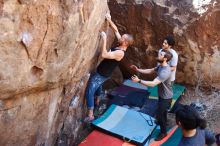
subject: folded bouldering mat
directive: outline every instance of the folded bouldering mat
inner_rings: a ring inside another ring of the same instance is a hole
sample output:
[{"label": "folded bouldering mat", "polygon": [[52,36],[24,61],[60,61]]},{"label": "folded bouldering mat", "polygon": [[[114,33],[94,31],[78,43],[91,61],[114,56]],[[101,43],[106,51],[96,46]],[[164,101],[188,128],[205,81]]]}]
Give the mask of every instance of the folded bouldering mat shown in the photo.
[{"label": "folded bouldering mat", "polygon": [[110,106],[112,104],[118,105],[120,106],[127,105],[131,107],[137,107],[141,108],[144,104],[146,100],[149,95],[149,92],[146,90],[131,87],[124,85],[120,85],[122,86],[117,87],[111,92],[108,94],[110,97],[108,102],[108,106]]},{"label": "folded bouldering mat", "polygon": [[182,132],[180,128],[177,128],[171,136],[165,141],[164,142],[164,143],[160,145],[162,146],[178,146],[179,143],[182,137]]},{"label": "folded bouldering mat", "polygon": [[156,115],[156,111],[158,106],[157,104],[157,100],[153,99],[146,98],[145,102],[141,109],[138,111],[146,114],[147,114],[153,117]]},{"label": "folded bouldering mat", "polygon": [[148,91],[146,90],[134,87],[122,84],[122,85],[119,86],[115,88],[109,93],[107,94],[110,96],[120,96],[124,97],[131,93],[131,92],[135,92],[139,91],[148,93]]},{"label": "folded bouldering mat", "polygon": [[107,134],[97,130],[93,130],[79,145],[80,146],[136,146],[134,145],[133,145],[122,140],[113,136]]},{"label": "folded bouldering mat", "polygon": [[136,83],[130,80],[126,80],[123,82],[123,86],[124,85],[131,87],[140,89],[144,90],[148,90],[147,86],[145,86],[139,83]]},{"label": "folded bouldering mat", "polygon": [[150,139],[150,141],[146,142],[144,146],[178,146],[179,143],[182,136],[181,130],[182,129],[178,128],[178,126],[174,126],[174,127],[168,129],[167,136],[160,141],[155,141],[154,139],[156,138],[160,131],[160,129],[158,126],[157,129],[154,130]]},{"label": "folded bouldering mat", "polygon": [[[181,96],[182,95],[184,94],[185,88],[185,87],[179,84],[174,84],[172,88],[173,88],[173,92],[174,94],[172,98],[173,98],[171,108],[173,107],[176,102]],[[158,94],[157,89],[158,91],[158,86],[154,86],[156,87],[145,87],[145,89],[146,90],[149,92],[149,99],[158,99]],[[141,89],[143,90],[144,88],[142,86],[144,85],[139,85],[141,84],[133,82],[130,80],[125,80],[123,83],[123,85],[129,86],[135,88]]]},{"label": "folded bouldering mat", "polygon": [[155,119],[148,115],[143,113],[139,112],[115,105],[111,105],[103,115],[99,118],[92,122],[92,125],[99,129],[112,135],[136,145],[143,145],[149,138],[156,126],[154,122]]},{"label": "folded bouldering mat", "polygon": [[[124,141],[124,140],[108,134],[104,132],[98,130],[94,130],[78,145],[81,146],[135,146],[134,144]],[[153,132],[149,138],[145,143],[144,146],[178,146],[178,142],[179,143],[182,136],[180,128],[176,127],[178,126],[173,126],[175,127],[169,129],[168,132],[167,136],[162,140],[160,141],[154,141],[154,140],[159,133],[160,131],[159,127],[153,131]]]}]

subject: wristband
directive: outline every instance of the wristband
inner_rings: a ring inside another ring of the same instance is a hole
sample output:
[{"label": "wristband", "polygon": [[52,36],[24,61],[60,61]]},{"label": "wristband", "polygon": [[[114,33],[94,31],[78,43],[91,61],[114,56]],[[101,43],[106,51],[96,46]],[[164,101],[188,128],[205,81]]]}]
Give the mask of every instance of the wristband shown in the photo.
[{"label": "wristband", "polygon": [[140,83],[141,83],[141,79],[137,82]]}]

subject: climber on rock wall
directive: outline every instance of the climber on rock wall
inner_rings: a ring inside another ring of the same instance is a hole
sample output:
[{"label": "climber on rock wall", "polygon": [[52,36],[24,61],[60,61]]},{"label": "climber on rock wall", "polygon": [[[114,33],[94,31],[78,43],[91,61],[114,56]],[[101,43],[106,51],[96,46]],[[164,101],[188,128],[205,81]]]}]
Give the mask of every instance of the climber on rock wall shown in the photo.
[{"label": "climber on rock wall", "polygon": [[[107,51],[106,46],[106,41],[107,37],[105,32],[101,32],[101,36],[103,40],[102,53],[101,55],[103,59],[104,58],[98,66],[97,69],[96,73],[90,76],[86,90],[85,95],[87,103],[88,113],[87,117],[83,120],[86,122],[90,122],[94,120],[94,113],[93,115],[94,105],[98,105],[99,104],[100,96],[102,88],[102,84],[110,77],[113,71],[118,65],[120,61],[121,61],[125,54],[125,52],[129,46],[133,44],[133,37],[129,34],[125,34],[121,36],[116,25],[112,22],[111,17],[109,13],[106,14],[106,19],[109,23],[111,27],[114,31],[119,43],[119,46],[115,48],[110,49],[110,51]],[[94,103],[94,99],[95,100],[95,104]]]}]

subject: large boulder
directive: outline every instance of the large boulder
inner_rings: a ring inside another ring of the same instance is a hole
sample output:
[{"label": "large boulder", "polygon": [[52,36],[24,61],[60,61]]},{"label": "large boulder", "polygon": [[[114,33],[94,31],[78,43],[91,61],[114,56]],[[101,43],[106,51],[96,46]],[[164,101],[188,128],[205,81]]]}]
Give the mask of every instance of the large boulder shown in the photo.
[{"label": "large boulder", "polygon": [[[71,112],[74,116],[71,121],[74,126],[74,132],[77,133],[81,123],[79,122],[83,112],[83,94],[88,77],[88,72],[96,66],[100,50],[100,43],[99,31],[106,30],[105,23],[105,15],[108,10],[107,0],[86,0],[82,1],[76,0],[71,1],[67,0],[62,1],[58,0],[8,0],[0,2],[0,83],[0,145],[8,146],[43,145],[54,145],[60,131],[66,120],[67,114]],[[77,135],[69,135],[72,144]]]},{"label": "large boulder", "polygon": [[[176,41],[175,49],[179,55],[179,61],[177,71],[177,82],[192,84],[209,85],[216,85],[220,83],[220,67],[219,63],[220,59],[220,18],[220,2],[212,0],[201,1],[191,0],[176,0],[172,1],[164,0],[119,0],[110,0],[108,2],[112,17],[116,22],[121,32],[134,34],[135,42],[133,48],[129,49],[128,57],[121,68],[125,77],[130,77],[130,75],[134,73],[128,68],[131,64],[135,64],[142,68],[150,68],[155,66],[156,64],[155,58],[159,49],[161,48],[163,40],[166,35],[173,35]],[[141,76],[147,79],[153,78],[153,76]]]}]

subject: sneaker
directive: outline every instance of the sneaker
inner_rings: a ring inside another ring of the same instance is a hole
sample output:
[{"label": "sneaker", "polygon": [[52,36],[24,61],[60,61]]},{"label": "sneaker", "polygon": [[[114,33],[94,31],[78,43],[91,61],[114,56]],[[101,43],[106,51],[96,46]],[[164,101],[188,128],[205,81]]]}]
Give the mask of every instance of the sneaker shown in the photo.
[{"label": "sneaker", "polygon": [[159,141],[166,137],[168,135],[165,133],[158,133],[160,134],[156,137],[158,138],[155,138],[155,141]]},{"label": "sneaker", "polygon": [[94,116],[92,117],[86,117],[84,120],[85,123],[90,123],[95,119]]}]

